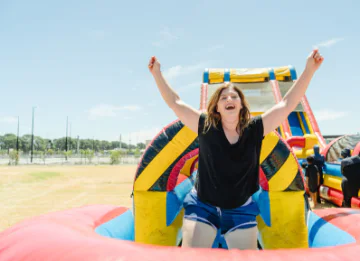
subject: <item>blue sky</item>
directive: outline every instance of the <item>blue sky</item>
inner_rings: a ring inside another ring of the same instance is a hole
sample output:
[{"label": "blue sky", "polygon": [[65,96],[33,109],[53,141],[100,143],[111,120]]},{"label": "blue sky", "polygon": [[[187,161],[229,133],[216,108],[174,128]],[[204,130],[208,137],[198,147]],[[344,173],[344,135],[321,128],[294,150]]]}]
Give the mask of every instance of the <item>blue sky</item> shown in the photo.
[{"label": "blue sky", "polygon": [[360,132],[359,113],[357,107],[360,95],[358,75],[360,56],[359,12],[360,6],[358,1],[282,1],[117,1],[80,0],[76,1],[25,1],[9,0],[0,2],[0,85],[1,91],[0,114],[0,135],[10,132],[16,133],[18,115],[20,119],[20,135],[31,133],[31,110],[35,105],[35,134],[49,139],[65,136],[67,115],[71,124],[72,137],[118,140],[121,133],[123,141],[134,143],[153,138],[160,129],[177,118],[163,101],[147,68],[149,58],[154,54],[159,58],[164,72],[172,86],[186,102],[195,107],[199,108],[200,86],[204,68],[243,68],[294,65],[299,75],[304,68],[306,57],[316,44],[326,59],[312,81],[306,94],[323,134],[344,134]]}]

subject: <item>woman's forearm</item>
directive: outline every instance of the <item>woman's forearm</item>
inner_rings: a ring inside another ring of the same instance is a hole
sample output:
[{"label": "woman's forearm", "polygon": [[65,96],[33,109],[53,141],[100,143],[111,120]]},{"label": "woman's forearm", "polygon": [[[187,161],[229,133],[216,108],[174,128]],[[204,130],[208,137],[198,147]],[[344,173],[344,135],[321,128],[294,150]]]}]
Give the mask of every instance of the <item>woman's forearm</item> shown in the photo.
[{"label": "woman's forearm", "polygon": [[309,69],[305,69],[304,71],[299,78],[293,85],[290,89],[286,94],[283,99],[284,102],[289,111],[293,111],[299,103],[304,95],[315,72]]},{"label": "woman's forearm", "polygon": [[179,96],[171,87],[167,82],[163,75],[161,71],[159,71],[153,73],[153,76],[160,92],[164,100],[170,108],[172,108],[180,98]]}]

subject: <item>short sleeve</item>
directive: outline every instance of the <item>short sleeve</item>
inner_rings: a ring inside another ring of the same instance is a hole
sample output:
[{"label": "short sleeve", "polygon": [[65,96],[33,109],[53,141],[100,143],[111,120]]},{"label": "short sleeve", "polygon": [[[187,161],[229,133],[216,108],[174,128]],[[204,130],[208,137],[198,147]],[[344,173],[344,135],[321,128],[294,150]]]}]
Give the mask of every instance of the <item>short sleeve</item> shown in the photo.
[{"label": "short sleeve", "polygon": [[259,139],[262,140],[264,136],[264,132],[263,121],[261,115],[259,115],[252,118],[251,117],[250,124],[251,128],[254,133],[255,137],[255,139]]},{"label": "short sleeve", "polygon": [[205,122],[207,115],[205,113],[201,113],[200,118],[199,116],[198,129],[198,135],[202,135],[200,134],[202,133],[204,128]]}]

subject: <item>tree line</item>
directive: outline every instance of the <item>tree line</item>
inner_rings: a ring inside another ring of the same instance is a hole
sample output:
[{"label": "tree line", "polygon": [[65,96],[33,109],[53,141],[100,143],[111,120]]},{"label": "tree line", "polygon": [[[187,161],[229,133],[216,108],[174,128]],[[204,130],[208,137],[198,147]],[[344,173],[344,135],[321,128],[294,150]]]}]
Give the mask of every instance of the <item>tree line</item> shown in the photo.
[{"label": "tree line", "polygon": [[[44,152],[49,150],[58,151],[77,151],[77,149],[82,150],[102,151],[118,149],[120,148],[120,141],[111,141],[91,139],[80,139],[67,137],[62,137],[58,139],[53,139],[53,140],[40,137],[41,136],[34,136],[33,147],[33,151],[42,151]],[[9,153],[10,150],[16,150],[17,148],[24,153],[29,153],[31,149],[31,145],[32,135],[28,134],[22,136],[18,138],[15,134],[9,133],[2,136],[0,134],[0,151],[5,151],[5,150]],[[145,143],[137,143],[136,145],[128,144],[121,142],[121,148],[129,151],[134,150],[138,150],[145,149]]]}]

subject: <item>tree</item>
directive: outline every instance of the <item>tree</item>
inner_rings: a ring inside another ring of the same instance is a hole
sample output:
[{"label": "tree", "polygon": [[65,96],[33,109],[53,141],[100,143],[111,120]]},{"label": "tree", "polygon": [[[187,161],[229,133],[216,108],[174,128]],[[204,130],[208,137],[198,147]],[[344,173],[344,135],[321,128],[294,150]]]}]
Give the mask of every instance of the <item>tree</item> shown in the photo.
[{"label": "tree", "polygon": [[8,153],[11,148],[14,149],[16,149],[16,144],[17,136],[13,134],[6,134],[4,135],[2,140],[4,149],[7,149],[8,151]]},{"label": "tree", "polygon": [[140,157],[141,153],[140,154],[140,149],[138,148],[136,148],[134,154],[135,157]]},{"label": "tree", "polygon": [[120,162],[121,155],[121,151],[116,150],[112,150],[114,151],[111,151],[111,155],[110,158],[111,164],[119,164]]},{"label": "tree", "polygon": [[19,159],[19,153],[14,149],[12,149],[9,153],[9,164],[10,166],[13,161],[15,165],[18,165]]},{"label": "tree", "polygon": [[94,157],[94,151],[89,149],[85,150],[85,155],[89,162],[90,164],[91,162]]},{"label": "tree", "polygon": [[138,147],[141,151],[141,149],[145,149],[146,147],[145,143],[138,143],[137,145],[137,149]]},{"label": "tree", "polygon": [[[59,153],[66,151],[66,137],[62,137],[52,140],[40,137],[41,136],[34,136],[34,150],[46,152],[50,149]],[[120,141],[113,141],[86,139],[79,139],[79,149],[84,150],[96,150],[94,151],[108,150],[108,151],[120,148]],[[16,140],[17,138],[15,134],[8,133],[0,137],[0,150],[5,150],[9,152],[10,149],[16,149]],[[19,138],[19,149],[26,153],[30,153],[31,143],[31,139],[32,135],[26,134]],[[131,149],[132,152],[137,148],[141,149],[140,150],[145,148],[145,143],[139,143],[135,146],[136,145],[131,145],[121,142],[121,148],[127,150]],[[68,139],[68,150],[77,150],[77,139],[71,138],[73,139]]]},{"label": "tree", "polygon": [[31,144],[31,136],[30,134],[27,134],[23,135],[20,139],[19,146],[24,153],[28,153],[30,151],[31,147],[30,148]]}]

